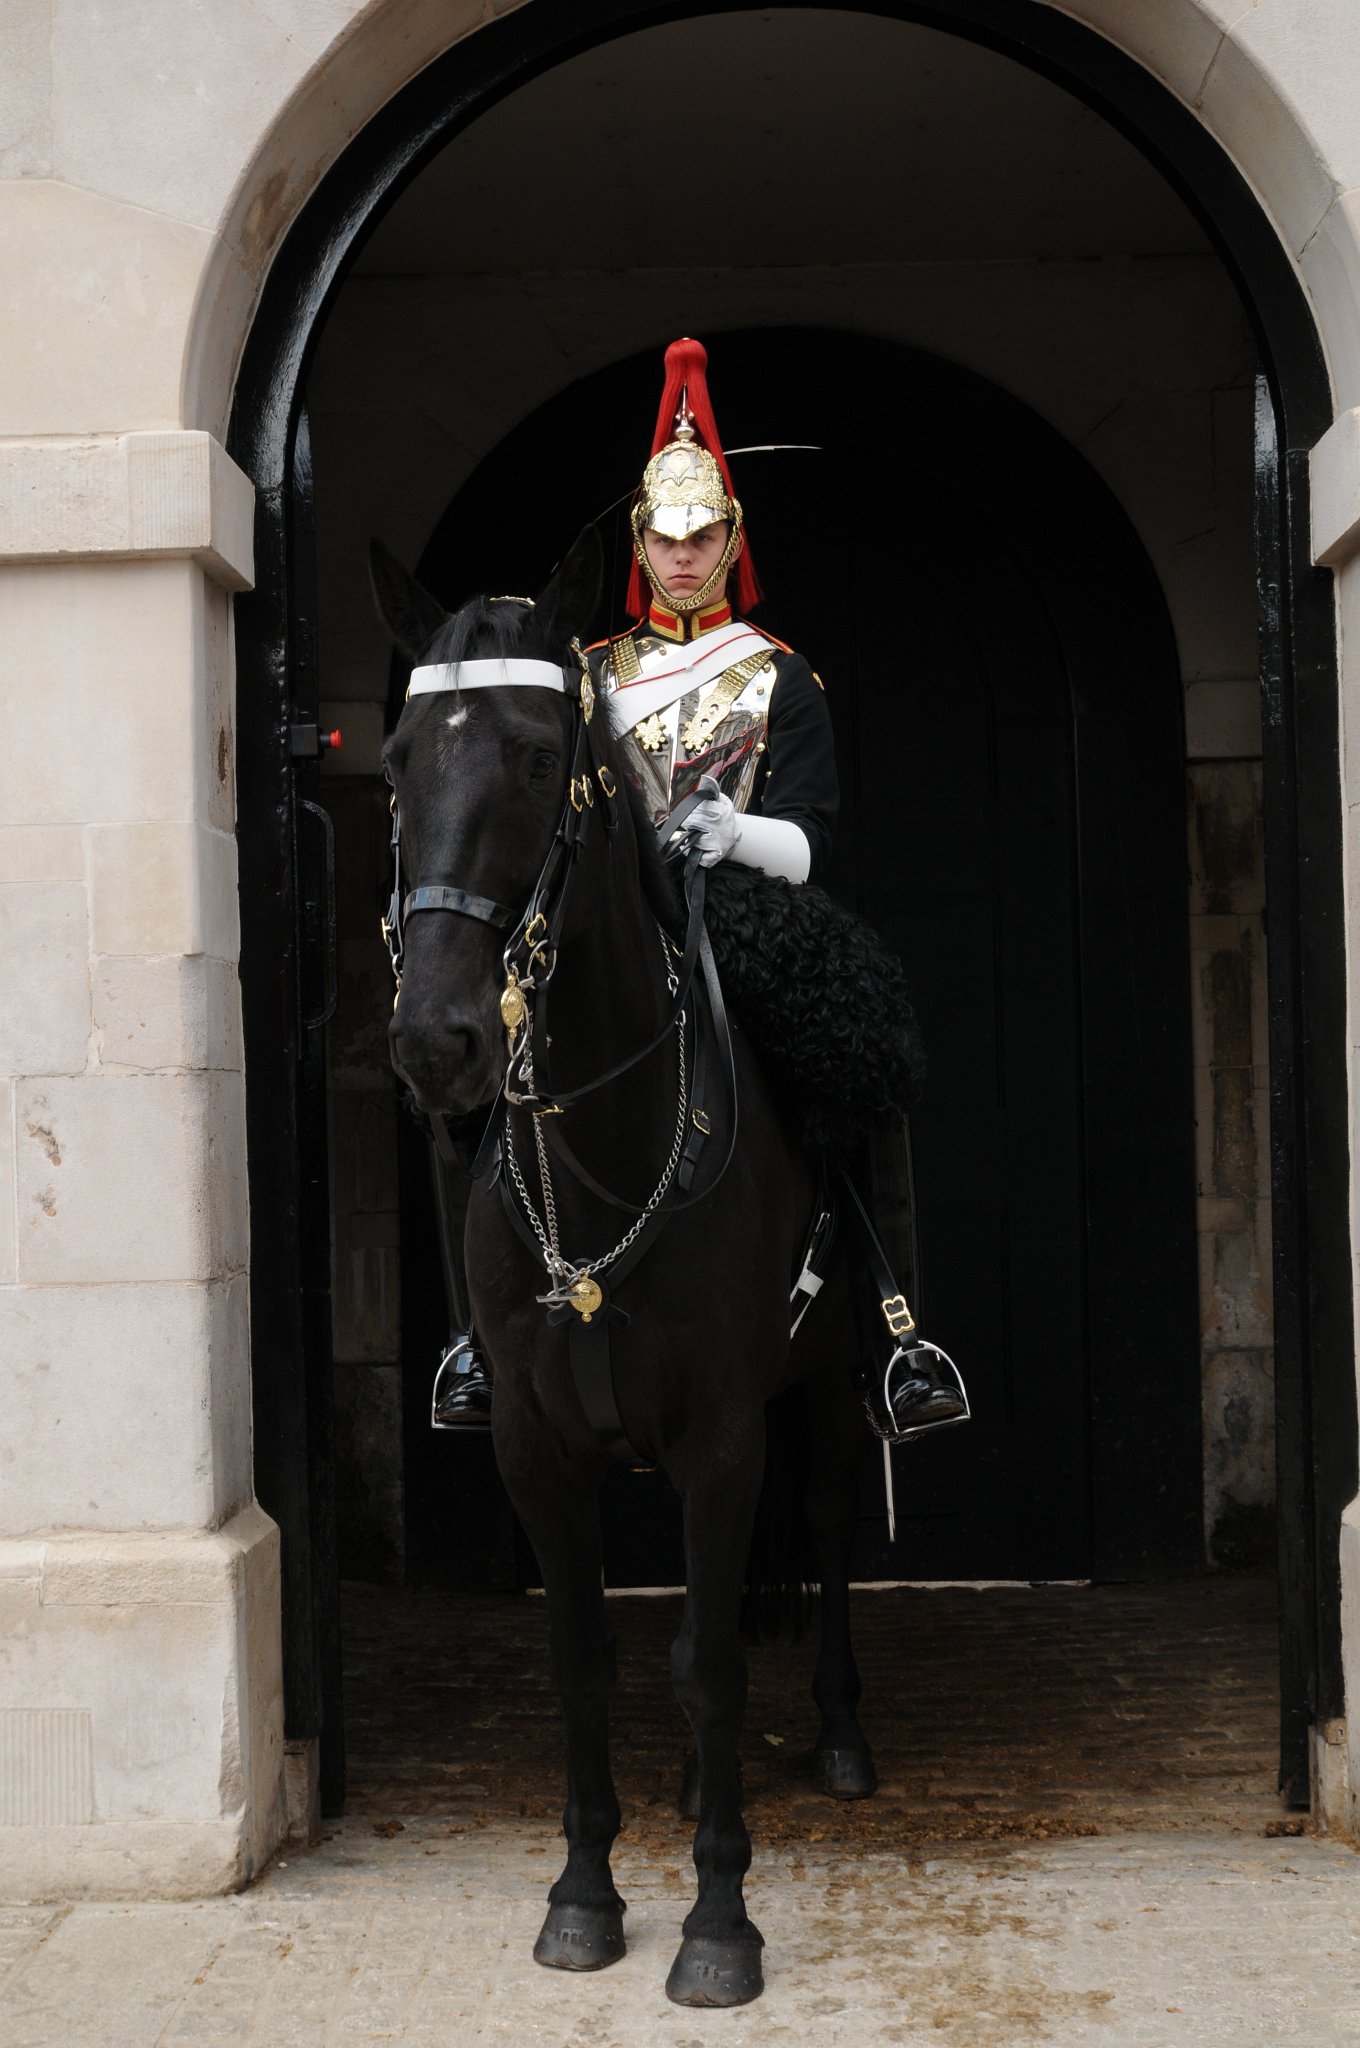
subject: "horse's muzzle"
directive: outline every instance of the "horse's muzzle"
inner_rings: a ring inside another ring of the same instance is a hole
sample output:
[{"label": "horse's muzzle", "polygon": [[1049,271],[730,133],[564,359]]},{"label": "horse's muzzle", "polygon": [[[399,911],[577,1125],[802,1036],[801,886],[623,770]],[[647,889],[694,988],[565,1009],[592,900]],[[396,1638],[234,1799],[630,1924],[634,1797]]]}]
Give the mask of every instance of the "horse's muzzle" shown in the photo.
[{"label": "horse's muzzle", "polygon": [[475,1028],[455,1024],[433,1029],[402,1019],[400,1005],[388,1030],[392,1066],[411,1091],[418,1106],[429,1115],[463,1115],[490,1101],[495,1094],[500,1072],[495,1050]]}]

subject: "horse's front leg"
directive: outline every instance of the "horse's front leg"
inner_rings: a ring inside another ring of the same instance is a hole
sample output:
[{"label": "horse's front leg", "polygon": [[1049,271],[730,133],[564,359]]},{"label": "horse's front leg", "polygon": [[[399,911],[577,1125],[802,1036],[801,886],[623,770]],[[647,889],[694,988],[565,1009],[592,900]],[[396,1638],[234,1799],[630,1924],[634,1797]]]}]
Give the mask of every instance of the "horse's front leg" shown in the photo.
[{"label": "horse's front leg", "polygon": [[672,1649],[672,1682],[695,1739],[699,1776],[699,1817],[692,1849],[698,1877],[697,1901],[684,1922],[684,1937],[665,1987],[675,2003],[693,2006],[732,2006],[752,2001],[762,1991],[761,1936],[746,1910],[742,1884],[751,1859],[750,1839],[742,1816],[739,1741],[747,1694],[746,1662],[738,1631],[740,1600],[764,1457],[763,1415],[756,1413],[740,1428],[729,1414],[722,1444],[688,1445],[675,1471],[684,1502],[687,1595],[681,1628]]},{"label": "horse's front leg", "polygon": [[615,1635],[604,1601],[597,1476],[590,1467],[576,1474],[532,1419],[509,1418],[498,1396],[496,1443],[503,1479],[540,1562],[548,1604],[551,1663],[564,1714],[567,1758],[567,1799],[562,1823],[569,1847],[565,1866],[550,1891],[548,1912],[534,1947],[534,1960],[548,1967],[590,1971],[618,1961],[625,1952],[623,1902],[614,1885],[609,1858],[621,1819],[609,1758],[608,1699],[616,1676]]}]

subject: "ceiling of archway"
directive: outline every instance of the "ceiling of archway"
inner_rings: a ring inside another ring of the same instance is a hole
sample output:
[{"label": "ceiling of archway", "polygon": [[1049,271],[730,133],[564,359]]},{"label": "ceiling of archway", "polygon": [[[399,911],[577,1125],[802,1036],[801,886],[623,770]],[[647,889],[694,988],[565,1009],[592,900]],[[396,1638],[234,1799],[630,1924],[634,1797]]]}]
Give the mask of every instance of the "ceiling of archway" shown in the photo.
[{"label": "ceiling of archway", "polygon": [[404,194],[365,249],[357,268],[368,276],[465,274],[587,268],[609,270],[681,263],[727,266],[1198,254],[1208,246],[1193,218],[1136,150],[1082,103],[1017,63],[945,33],[867,15],[800,9],[713,16],[641,31],[567,62],[515,92],[450,144]]}]

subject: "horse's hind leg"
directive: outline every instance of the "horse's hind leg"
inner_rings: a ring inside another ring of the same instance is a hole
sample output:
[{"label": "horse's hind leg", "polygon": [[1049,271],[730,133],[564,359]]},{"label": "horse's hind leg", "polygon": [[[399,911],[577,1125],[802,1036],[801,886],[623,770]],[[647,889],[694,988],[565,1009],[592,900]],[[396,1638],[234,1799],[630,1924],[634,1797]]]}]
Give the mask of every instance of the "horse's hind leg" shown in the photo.
[{"label": "horse's hind leg", "polygon": [[598,1969],[619,1960],[625,1952],[622,1901],[611,1878],[610,1853],[619,1828],[620,1811],[608,1755],[608,1697],[616,1678],[615,1637],[603,1594],[598,1494],[593,1483],[571,1484],[557,1459],[525,1457],[517,1445],[515,1455],[501,1459],[507,1487],[540,1561],[548,1603],[551,1661],[565,1721],[568,1790],[563,1825],[568,1845],[567,1862],[549,1893],[549,1909],[532,1953],[544,1966],[575,1970]]},{"label": "horse's hind leg", "polygon": [[858,1509],[858,1474],[868,1440],[862,1409],[840,1361],[834,1361],[808,1388],[811,1465],[806,1506],[820,1584],[821,1643],[812,1688],[822,1719],[814,1753],[814,1776],[819,1789],[845,1800],[872,1796],[878,1783],[872,1752],[857,1717],[861,1683],[851,1641],[849,1602],[850,1553]]},{"label": "horse's hind leg", "polygon": [[761,1935],[746,1911],[742,1884],[750,1862],[750,1839],[743,1820],[738,1746],[747,1693],[747,1668],[738,1633],[740,1597],[762,1469],[763,1431],[757,1416],[737,1442],[735,1430],[719,1446],[685,1447],[684,1473],[675,1472],[684,1500],[687,1595],[682,1625],[671,1652],[675,1691],[689,1721],[697,1747],[700,1799],[693,1853],[698,1877],[698,1899],[684,1922],[684,1937],[665,1987],[675,2003],[693,2006],[729,2006],[747,2003],[762,1991]]}]

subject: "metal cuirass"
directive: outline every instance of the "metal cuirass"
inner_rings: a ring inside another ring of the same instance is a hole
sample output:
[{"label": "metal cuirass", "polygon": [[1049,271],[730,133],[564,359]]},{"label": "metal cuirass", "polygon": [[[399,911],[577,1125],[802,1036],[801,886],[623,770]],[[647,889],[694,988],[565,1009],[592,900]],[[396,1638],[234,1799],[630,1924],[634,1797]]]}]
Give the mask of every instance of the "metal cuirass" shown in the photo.
[{"label": "metal cuirass", "polygon": [[679,647],[644,631],[627,635],[609,646],[600,665],[599,682],[607,697],[613,729],[624,743],[626,765],[655,824],[659,822],[709,774],[740,813],[748,808],[765,752],[770,703],[777,674],[775,646],[749,626],[739,624]]}]

